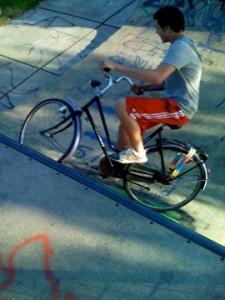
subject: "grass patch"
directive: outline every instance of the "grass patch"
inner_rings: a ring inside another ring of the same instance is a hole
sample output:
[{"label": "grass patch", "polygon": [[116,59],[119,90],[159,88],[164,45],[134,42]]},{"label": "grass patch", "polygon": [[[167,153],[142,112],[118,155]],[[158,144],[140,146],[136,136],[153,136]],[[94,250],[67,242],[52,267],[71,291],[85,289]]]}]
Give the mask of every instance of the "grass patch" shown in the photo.
[{"label": "grass patch", "polygon": [[6,23],[16,17],[24,13],[24,12],[37,5],[42,0],[0,0],[0,26],[4,25]]}]

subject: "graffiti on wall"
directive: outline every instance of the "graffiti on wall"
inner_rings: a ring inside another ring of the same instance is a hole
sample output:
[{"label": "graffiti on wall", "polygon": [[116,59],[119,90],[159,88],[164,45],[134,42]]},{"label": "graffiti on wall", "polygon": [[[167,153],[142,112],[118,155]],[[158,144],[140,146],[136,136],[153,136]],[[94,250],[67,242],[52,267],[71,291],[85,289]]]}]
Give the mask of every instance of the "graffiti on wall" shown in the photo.
[{"label": "graffiti on wall", "polygon": [[[187,30],[203,30],[208,33],[208,37],[207,42],[200,42],[198,46],[204,47],[213,51],[225,53],[225,49],[222,49],[221,43],[224,36],[225,28],[225,14],[224,1],[221,6],[221,1],[203,1],[174,1],[172,0],[162,1],[145,1],[142,7],[146,19],[145,22],[148,26],[151,22],[153,10],[157,9],[165,5],[174,5],[180,8],[183,12],[185,16]],[[149,10],[146,8],[150,8]]]}]

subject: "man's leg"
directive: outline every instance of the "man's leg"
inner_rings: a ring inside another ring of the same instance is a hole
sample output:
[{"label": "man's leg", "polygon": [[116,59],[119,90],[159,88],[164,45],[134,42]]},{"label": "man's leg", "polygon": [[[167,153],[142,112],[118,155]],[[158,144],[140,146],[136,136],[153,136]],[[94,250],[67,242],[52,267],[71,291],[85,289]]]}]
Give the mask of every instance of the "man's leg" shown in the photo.
[{"label": "man's leg", "polygon": [[130,147],[131,147],[130,139],[129,138],[123,128],[121,124],[119,125],[118,134],[116,148],[119,151],[125,150],[126,149]]},{"label": "man's leg", "polygon": [[128,146],[128,142],[132,148],[137,152],[143,152],[144,150],[140,128],[136,121],[129,116],[126,109],[126,105],[125,98],[120,98],[116,103],[115,107],[121,124],[120,125],[118,137],[118,141],[117,146],[119,150],[123,148]]}]

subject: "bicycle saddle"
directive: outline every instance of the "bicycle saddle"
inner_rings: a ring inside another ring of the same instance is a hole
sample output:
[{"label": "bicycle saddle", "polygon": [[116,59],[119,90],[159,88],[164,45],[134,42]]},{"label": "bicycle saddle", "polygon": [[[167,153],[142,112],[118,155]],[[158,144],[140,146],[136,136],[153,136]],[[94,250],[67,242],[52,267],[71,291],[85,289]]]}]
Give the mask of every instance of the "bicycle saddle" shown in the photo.
[{"label": "bicycle saddle", "polygon": [[102,84],[98,81],[93,79],[94,80],[90,80],[89,82],[90,86],[94,88],[99,86]]},{"label": "bicycle saddle", "polygon": [[167,126],[171,129],[173,130],[178,129],[182,127],[182,125],[176,125],[168,124],[164,124]]}]

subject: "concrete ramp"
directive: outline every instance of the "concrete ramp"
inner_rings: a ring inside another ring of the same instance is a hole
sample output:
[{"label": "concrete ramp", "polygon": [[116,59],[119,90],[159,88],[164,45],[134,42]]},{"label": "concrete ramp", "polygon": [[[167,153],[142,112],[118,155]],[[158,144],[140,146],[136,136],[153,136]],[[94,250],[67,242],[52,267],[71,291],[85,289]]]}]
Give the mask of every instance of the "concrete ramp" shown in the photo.
[{"label": "concrete ramp", "polygon": [[[32,151],[22,147],[11,140],[1,137],[0,142],[1,181],[0,192],[1,196],[0,205],[1,234],[0,245],[0,300],[14,299],[18,300],[45,299],[83,300],[102,299],[108,300],[121,299],[147,299],[193,299],[224,299],[224,278],[225,274],[224,261],[225,254],[222,248],[214,244],[210,251],[186,238],[157,223],[163,222],[159,215],[136,207],[129,203],[128,199],[109,192],[106,198],[104,188],[66,167],[56,163]],[[166,226],[176,229],[173,223],[167,220]],[[211,252],[214,248],[218,253]],[[179,224],[180,234],[182,230]]]},{"label": "concrete ramp", "polygon": [[[169,218],[206,237],[224,246],[225,240],[223,229],[225,225],[224,216],[224,184],[225,180],[224,157],[224,91],[225,49],[224,34],[225,30],[224,17],[225,12],[221,8],[221,2],[213,1],[207,4],[203,1],[198,1],[194,6],[190,6],[191,1],[180,1],[180,7],[184,12],[187,22],[187,35],[194,39],[199,47],[203,58],[203,75],[201,89],[201,97],[199,111],[192,121],[177,131],[167,131],[165,136],[191,143],[203,149],[210,156],[206,166],[212,170],[207,188],[204,193],[200,193],[196,199],[182,209],[170,214]],[[69,71],[24,102],[13,109],[1,113],[1,133],[18,141],[19,132],[24,118],[34,105],[44,99],[53,97],[62,98],[71,97],[77,105],[81,105],[93,96],[93,92],[90,88],[88,83],[91,78],[95,78],[104,83],[104,78],[98,69],[98,61],[103,58],[110,58],[128,65],[145,68],[153,67],[159,63],[164,55],[168,45],[163,45],[156,35],[152,17],[155,10],[161,6],[165,5],[165,1],[141,1],[126,24],[124,25],[104,43]],[[83,136],[79,147],[74,159],[69,163],[72,169],[82,168],[88,177],[88,169],[91,173],[91,167],[98,164],[99,158],[102,154],[88,123],[83,119]],[[113,140],[115,140],[118,121],[113,109],[115,100],[122,95],[129,94],[129,86],[125,84],[120,84],[106,95],[103,101],[106,117],[109,123]],[[96,109],[93,109],[95,120],[99,119]],[[166,4],[176,4],[176,1],[167,1]]]}]

